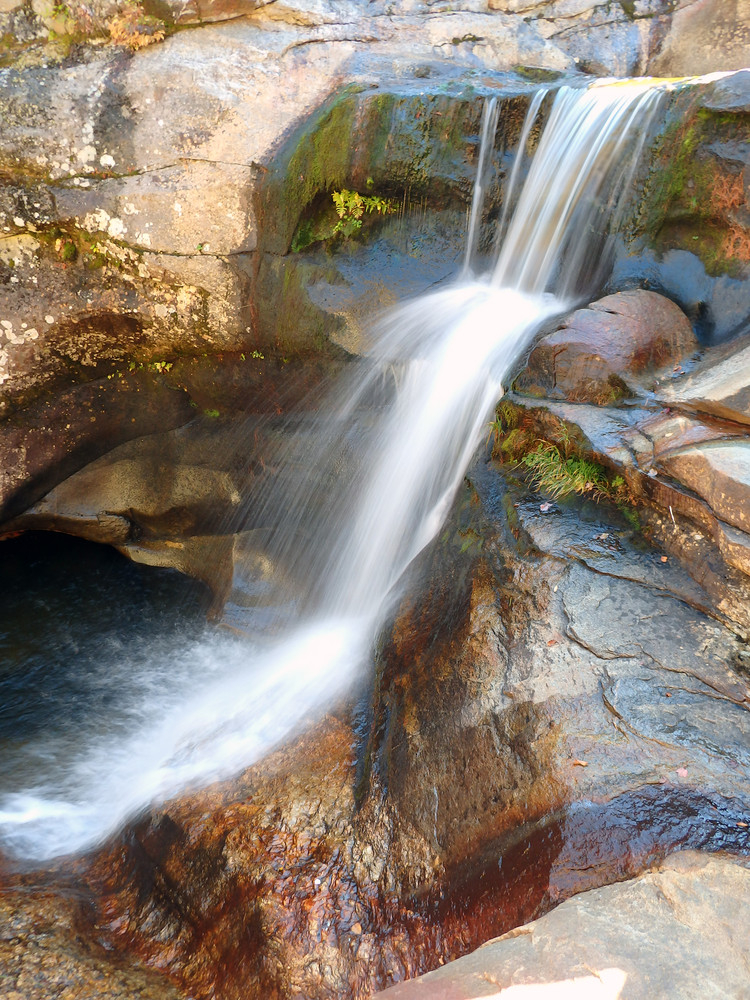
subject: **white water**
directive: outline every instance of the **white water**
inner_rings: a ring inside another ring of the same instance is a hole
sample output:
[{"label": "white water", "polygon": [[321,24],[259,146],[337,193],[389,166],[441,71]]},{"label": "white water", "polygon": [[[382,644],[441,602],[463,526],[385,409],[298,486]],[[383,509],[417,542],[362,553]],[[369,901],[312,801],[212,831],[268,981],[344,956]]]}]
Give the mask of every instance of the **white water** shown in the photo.
[{"label": "white water", "polygon": [[[471,458],[483,436],[508,368],[543,322],[571,307],[580,287],[580,271],[590,255],[601,256],[603,240],[590,238],[617,212],[618,194],[627,190],[640,138],[658,101],[658,90],[639,84],[559,91],[524,185],[518,190],[521,166],[513,175],[518,204],[504,212],[505,237],[498,258],[477,278],[473,254],[483,207],[481,189],[474,200],[465,268],[459,283],[400,307],[378,324],[374,349],[355,384],[337,391],[335,408],[318,427],[313,445],[299,444],[309,467],[300,475],[295,451],[280,478],[284,488],[257,502],[272,532],[266,559],[283,570],[283,584],[276,586],[277,606],[263,612],[270,629],[248,641],[212,635],[188,649],[154,653],[156,686],[143,674],[138,688],[125,663],[111,665],[129,687],[126,717],[108,733],[74,734],[63,765],[0,801],[0,846],[17,856],[38,859],[84,850],[106,838],[128,819],[185,788],[231,774],[258,759],[354,680],[365,666],[385,612],[396,597],[402,571],[441,526]],[[485,113],[480,181],[491,153],[496,118],[494,107]],[[37,759],[55,761],[56,746],[40,744],[32,751]],[[342,454],[349,457],[342,477]],[[531,109],[535,119],[542,98]],[[534,120],[524,129],[524,144]]]}]

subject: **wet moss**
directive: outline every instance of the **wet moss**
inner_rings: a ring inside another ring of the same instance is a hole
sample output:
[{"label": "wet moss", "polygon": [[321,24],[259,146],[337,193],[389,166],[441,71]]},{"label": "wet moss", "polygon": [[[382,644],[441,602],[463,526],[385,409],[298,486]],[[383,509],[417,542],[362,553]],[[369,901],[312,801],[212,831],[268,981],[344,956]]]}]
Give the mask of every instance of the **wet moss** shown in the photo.
[{"label": "wet moss", "polygon": [[533,67],[519,64],[513,67],[513,71],[523,78],[532,82],[539,83],[545,83],[554,82],[560,79],[563,75],[561,71],[538,67]]},{"label": "wet moss", "polygon": [[275,253],[287,253],[295,239],[295,250],[316,240],[314,216],[334,189],[346,188],[386,198],[397,198],[400,203],[418,202],[441,208],[454,201],[469,202],[474,175],[473,164],[482,103],[472,94],[458,98],[436,93],[421,94],[375,93],[351,87],[330,102],[291,138],[260,186],[257,203],[263,249]]},{"label": "wet moss", "polygon": [[284,154],[280,155],[274,169],[260,190],[258,212],[262,225],[264,248],[277,253],[286,253],[289,249],[300,217],[320,193],[345,186],[348,178],[352,144],[351,139],[357,104],[355,94],[347,90],[326,106],[316,115],[292,138]]},{"label": "wet moss", "polygon": [[497,406],[495,418],[490,428],[493,458],[503,463],[509,463],[522,473],[534,490],[554,499],[560,498],[573,494],[586,495],[595,500],[613,502],[625,516],[625,508],[631,513],[636,499],[624,477],[617,472],[610,471],[602,464],[579,427],[551,413],[544,408],[525,408],[505,399]]},{"label": "wet moss", "polygon": [[747,204],[739,168],[722,160],[717,151],[724,144],[750,142],[750,115],[743,113],[714,112],[710,109],[697,107],[683,96],[677,98],[670,112],[672,118],[655,147],[635,230],[642,232],[651,246],[662,252],[675,248],[690,251],[700,258],[708,274],[737,276],[750,265],[750,231],[739,220],[737,212]]}]

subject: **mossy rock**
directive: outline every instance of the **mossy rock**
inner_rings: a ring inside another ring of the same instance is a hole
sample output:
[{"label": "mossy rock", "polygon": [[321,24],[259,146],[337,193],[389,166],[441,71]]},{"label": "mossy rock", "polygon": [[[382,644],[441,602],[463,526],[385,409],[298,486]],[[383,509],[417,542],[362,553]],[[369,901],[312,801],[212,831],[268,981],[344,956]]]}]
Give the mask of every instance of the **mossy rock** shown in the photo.
[{"label": "mossy rock", "polygon": [[[750,146],[750,113],[741,107],[734,111],[714,110],[702,103],[702,92],[693,87],[674,94],[667,115],[667,123],[654,148],[636,221],[631,236],[643,236],[650,246],[662,253],[671,249],[687,250],[699,257],[709,275],[739,277],[750,273],[750,210],[746,177],[748,171],[747,150]],[[736,155],[726,155],[736,149]]]}]

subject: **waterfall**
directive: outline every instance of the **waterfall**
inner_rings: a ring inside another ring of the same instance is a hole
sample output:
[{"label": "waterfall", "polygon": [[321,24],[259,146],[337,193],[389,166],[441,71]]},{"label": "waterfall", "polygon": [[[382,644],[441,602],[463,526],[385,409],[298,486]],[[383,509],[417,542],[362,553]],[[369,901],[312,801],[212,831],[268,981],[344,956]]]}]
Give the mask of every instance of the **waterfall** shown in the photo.
[{"label": "waterfall", "polygon": [[[61,754],[53,744],[34,747],[38,775],[0,799],[0,846],[12,855],[40,859],[90,848],[141,811],[185,788],[231,774],[258,759],[349,684],[367,666],[376,634],[397,595],[402,572],[442,525],[466,469],[483,436],[509,367],[543,324],[572,306],[585,286],[581,273],[603,258],[609,226],[617,220],[661,90],[646,83],[630,82],[557,91],[535,154],[527,161],[520,151],[505,198],[502,242],[486,273],[478,277],[470,271],[482,221],[485,173],[493,151],[498,104],[486,104],[464,268],[458,282],[396,308],[375,326],[372,350],[347,385],[337,387],[324,417],[293,440],[278,480],[270,492],[249,502],[268,539],[263,558],[271,568],[257,612],[258,632],[244,639],[210,633],[187,649],[154,652],[159,680],[132,687],[125,718],[72,736]],[[520,141],[525,147],[545,95],[533,99]],[[134,684],[126,663],[119,665],[124,684]]]}]

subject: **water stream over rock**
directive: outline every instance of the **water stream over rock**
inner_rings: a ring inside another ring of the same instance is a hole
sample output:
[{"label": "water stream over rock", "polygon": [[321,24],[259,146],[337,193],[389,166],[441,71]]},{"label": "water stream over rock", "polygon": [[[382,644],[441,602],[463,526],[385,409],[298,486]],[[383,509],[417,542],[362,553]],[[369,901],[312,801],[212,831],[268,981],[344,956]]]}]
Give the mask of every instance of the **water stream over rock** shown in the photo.
[{"label": "water stream over rock", "polygon": [[[268,570],[261,580],[246,577],[245,636],[206,634],[188,647],[152,652],[153,679],[139,686],[140,672],[129,678],[127,725],[105,716],[99,732],[82,731],[52,772],[43,762],[58,755],[54,742],[38,741],[19,765],[27,776],[25,787],[6,788],[0,802],[0,846],[20,858],[43,859],[90,848],[151,805],[182,790],[229,775],[261,757],[362,673],[384,616],[395,601],[402,572],[440,528],[502,388],[504,375],[538,330],[594,287],[607,262],[607,235],[619,213],[663,88],[645,81],[558,90],[523,186],[508,193],[507,227],[497,259],[482,265],[472,254],[482,207],[481,191],[474,201],[464,275],[459,282],[401,307],[379,322],[371,350],[348,386],[336,386],[334,400],[312,432],[306,428],[279,457],[280,474],[264,495],[246,499],[265,535],[260,553],[247,551]],[[493,108],[485,114],[485,143],[493,142]],[[544,99],[532,102],[527,137]]]}]

